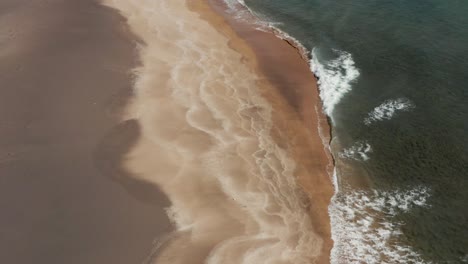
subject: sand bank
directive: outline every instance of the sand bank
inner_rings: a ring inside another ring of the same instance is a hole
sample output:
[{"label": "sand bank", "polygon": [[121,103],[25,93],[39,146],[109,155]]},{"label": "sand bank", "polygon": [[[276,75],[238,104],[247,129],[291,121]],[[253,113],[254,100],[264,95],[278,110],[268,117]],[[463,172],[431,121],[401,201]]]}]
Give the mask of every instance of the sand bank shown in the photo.
[{"label": "sand bank", "polygon": [[[137,121],[142,133],[126,157],[125,168],[142,179],[159,185],[172,202],[168,212],[176,231],[158,248],[154,263],[327,263],[331,244],[327,208],[333,189],[326,170],[329,160],[318,131],[318,97],[313,76],[295,49],[270,34],[258,32],[240,24],[227,24],[224,18],[215,12],[203,1],[185,1],[181,0],[163,1],[142,0],[138,1],[110,0],[104,3],[119,10],[127,19],[131,29],[143,42],[138,51],[143,65],[136,69],[135,94],[124,115],[124,119]],[[261,53],[256,48],[267,43]],[[231,26],[239,31],[241,39]],[[282,65],[274,68],[273,63]],[[263,34],[261,38],[253,36]]]},{"label": "sand bank", "polygon": [[111,263],[116,264],[141,263],[152,249],[152,240],[170,225],[163,209],[164,198],[153,186],[132,179],[130,174],[119,166],[120,159],[138,136],[138,126],[131,122],[120,124],[119,114],[131,93],[132,86],[130,70],[137,65],[134,38],[129,32],[124,19],[114,11],[93,1],[83,0],[58,0],[40,1],[18,0],[0,0],[0,7],[0,189],[0,259],[2,263],[47,263],[94,264]]}]

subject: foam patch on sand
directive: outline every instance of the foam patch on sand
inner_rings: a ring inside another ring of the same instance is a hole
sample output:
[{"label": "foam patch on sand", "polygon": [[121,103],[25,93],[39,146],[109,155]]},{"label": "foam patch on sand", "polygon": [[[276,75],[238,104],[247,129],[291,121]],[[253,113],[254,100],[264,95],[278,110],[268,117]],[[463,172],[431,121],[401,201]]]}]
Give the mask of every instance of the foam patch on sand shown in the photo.
[{"label": "foam patch on sand", "polygon": [[416,207],[428,206],[429,190],[424,187],[417,187],[408,190],[386,191],[354,191],[339,193],[335,195],[329,208],[333,232],[334,247],[332,250],[331,263],[342,264],[365,263],[369,264],[396,263],[424,263],[419,254],[414,251],[411,247],[400,242],[402,237],[401,226],[405,224],[394,219],[399,214],[407,212]]},{"label": "foam patch on sand", "polygon": [[369,125],[374,122],[379,121],[388,120],[392,118],[398,111],[409,111],[415,107],[413,103],[409,99],[403,98],[400,98],[392,100],[387,100],[380,105],[376,107],[369,113],[367,118],[364,119],[364,124]]}]

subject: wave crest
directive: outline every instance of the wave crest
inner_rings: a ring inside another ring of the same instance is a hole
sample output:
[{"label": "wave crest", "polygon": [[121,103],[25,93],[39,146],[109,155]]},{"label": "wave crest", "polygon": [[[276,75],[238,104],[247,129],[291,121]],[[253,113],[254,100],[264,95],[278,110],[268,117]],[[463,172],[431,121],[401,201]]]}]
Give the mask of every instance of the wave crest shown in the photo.
[{"label": "wave crest", "polygon": [[335,107],[339,103],[343,96],[352,89],[352,84],[359,77],[360,73],[356,66],[351,54],[344,51],[334,50],[338,54],[338,58],[325,62],[319,61],[316,49],[312,49],[312,59],[310,63],[311,70],[318,78],[318,83],[320,90],[320,96],[322,100],[325,113],[331,118]]},{"label": "wave crest", "polygon": [[367,118],[364,119],[364,124],[369,125],[374,122],[378,121],[387,120],[391,119],[398,111],[409,111],[415,107],[413,103],[409,99],[403,98],[400,98],[392,100],[387,100],[380,105],[376,107],[369,113]]}]

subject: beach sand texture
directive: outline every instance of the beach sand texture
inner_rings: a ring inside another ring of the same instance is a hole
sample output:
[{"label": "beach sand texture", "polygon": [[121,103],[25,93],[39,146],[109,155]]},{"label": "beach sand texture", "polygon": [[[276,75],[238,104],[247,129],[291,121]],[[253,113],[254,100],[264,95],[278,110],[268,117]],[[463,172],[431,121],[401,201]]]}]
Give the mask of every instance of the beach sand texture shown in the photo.
[{"label": "beach sand texture", "polygon": [[137,65],[134,38],[129,32],[125,20],[114,11],[94,1],[82,0],[55,0],[41,1],[19,0],[0,0],[0,249],[0,262],[20,264],[54,264],[58,263],[81,264],[95,264],[110,263],[117,264],[142,263],[152,248],[153,239],[171,227],[163,208],[166,204],[164,196],[153,186],[135,179],[118,164],[138,135],[137,123],[128,122],[120,124],[120,113],[132,91],[130,70]]},{"label": "beach sand texture", "polygon": [[[105,4],[117,9],[126,18],[133,33],[141,39],[139,54],[142,65],[135,70],[137,78],[134,87],[134,95],[122,118],[138,124],[140,135],[135,144],[126,156],[123,167],[141,179],[158,185],[169,198],[171,205],[167,212],[175,227],[175,231],[164,239],[154,253],[153,263],[327,263],[331,244],[327,207],[333,191],[327,168],[330,161],[318,132],[319,122],[323,117],[316,109],[320,107],[314,79],[307,64],[291,46],[269,34],[246,29],[239,25],[237,33],[203,1],[149,1],[105,0]],[[269,45],[259,53],[260,45]],[[264,37],[247,37],[259,33]],[[274,54],[283,54],[277,58],[269,58]]]}]

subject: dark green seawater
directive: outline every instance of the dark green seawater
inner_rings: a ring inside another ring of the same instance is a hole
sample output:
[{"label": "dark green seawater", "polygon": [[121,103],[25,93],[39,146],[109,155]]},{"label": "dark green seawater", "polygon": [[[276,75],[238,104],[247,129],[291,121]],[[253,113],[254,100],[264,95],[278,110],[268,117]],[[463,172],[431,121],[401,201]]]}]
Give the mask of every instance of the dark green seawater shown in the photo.
[{"label": "dark green seawater", "polygon": [[[256,15],[295,38],[311,52],[311,67],[320,79],[320,89],[326,112],[332,121],[333,131],[333,150],[337,165],[337,177],[340,187],[330,207],[335,244],[332,254],[332,263],[468,263],[468,0],[244,0]],[[351,179],[357,179],[369,184],[357,186]]]}]

